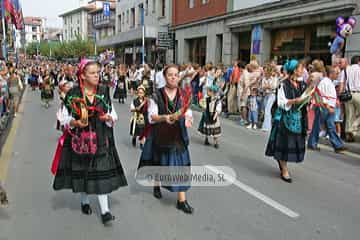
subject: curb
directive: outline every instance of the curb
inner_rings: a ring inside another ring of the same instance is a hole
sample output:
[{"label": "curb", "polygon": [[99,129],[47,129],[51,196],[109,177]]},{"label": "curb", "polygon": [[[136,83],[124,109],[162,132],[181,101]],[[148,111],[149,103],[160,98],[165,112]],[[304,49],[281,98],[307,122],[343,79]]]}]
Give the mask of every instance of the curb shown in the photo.
[{"label": "curb", "polygon": [[[346,155],[351,156],[351,157],[360,158],[360,143],[356,142],[355,144],[359,145],[357,146],[352,146],[343,140],[344,144],[347,149],[347,150],[343,152],[345,156]],[[319,142],[319,146],[330,151],[334,151],[329,140],[320,138]],[[223,119],[229,120],[235,122],[240,120],[240,115],[234,114],[227,116],[229,117],[224,117],[223,113],[219,116]],[[200,107],[192,105],[191,108],[193,111],[202,112],[202,110]],[[241,125],[238,126],[244,128],[244,126],[239,126]]]}]

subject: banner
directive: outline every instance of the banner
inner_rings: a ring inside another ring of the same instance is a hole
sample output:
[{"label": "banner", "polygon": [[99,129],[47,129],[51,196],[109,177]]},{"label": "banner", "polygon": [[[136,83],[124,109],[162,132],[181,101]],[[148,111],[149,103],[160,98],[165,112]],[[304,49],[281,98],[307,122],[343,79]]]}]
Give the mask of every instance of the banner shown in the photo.
[{"label": "banner", "polygon": [[19,0],[3,0],[4,12],[6,21],[15,25],[16,29],[21,30],[19,29],[23,29],[24,25],[22,10]]}]

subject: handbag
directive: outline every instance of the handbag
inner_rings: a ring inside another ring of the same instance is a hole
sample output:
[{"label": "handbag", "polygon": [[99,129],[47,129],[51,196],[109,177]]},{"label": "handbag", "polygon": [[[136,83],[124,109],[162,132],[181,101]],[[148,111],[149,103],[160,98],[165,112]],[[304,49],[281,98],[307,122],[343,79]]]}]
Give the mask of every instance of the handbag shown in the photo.
[{"label": "handbag", "polygon": [[302,132],[302,123],[301,118],[302,120],[302,115],[301,111],[293,110],[292,110],[285,112],[283,115],[283,122],[286,128],[291,132],[297,134],[301,134]]},{"label": "handbag", "polygon": [[77,132],[77,134],[70,133],[72,137],[71,145],[74,152],[80,155],[95,155],[97,151],[97,136],[96,132],[92,131],[90,127],[90,130],[86,131]]},{"label": "handbag", "polygon": [[340,93],[339,96],[339,100],[342,102],[347,102],[351,100],[352,100],[352,94],[350,90],[349,83],[347,80],[347,73],[346,69],[344,70],[345,76],[345,80],[347,83],[346,87],[348,87],[343,91],[345,92]]}]

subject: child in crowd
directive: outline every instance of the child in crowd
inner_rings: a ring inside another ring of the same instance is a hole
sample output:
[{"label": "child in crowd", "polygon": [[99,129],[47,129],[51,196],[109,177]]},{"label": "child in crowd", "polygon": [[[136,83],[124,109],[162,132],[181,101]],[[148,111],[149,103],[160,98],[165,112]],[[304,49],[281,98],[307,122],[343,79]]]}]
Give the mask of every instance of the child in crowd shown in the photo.
[{"label": "child in crowd", "polygon": [[218,140],[221,135],[220,115],[222,110],[221,100],[218,96],[219,88],[217,85],[212,85],[207,88],[207,96],[200,104],[204,111],[198,129],[199,133],[205,136],[205,144],[206,146],[210,145],[208,138],[213,136],[214,142],[214,147],[219,149],[219,144]]},{"label": "child in crowd", "polygon": [[258,117],[258,112],[259,108],[257,98],[257,90],[256,88],[252,88],[251,90],[251,94],[248,99],[248,109],[249,125],[246,127],[249,129],[254,128],[252,129],[257,129]]}]

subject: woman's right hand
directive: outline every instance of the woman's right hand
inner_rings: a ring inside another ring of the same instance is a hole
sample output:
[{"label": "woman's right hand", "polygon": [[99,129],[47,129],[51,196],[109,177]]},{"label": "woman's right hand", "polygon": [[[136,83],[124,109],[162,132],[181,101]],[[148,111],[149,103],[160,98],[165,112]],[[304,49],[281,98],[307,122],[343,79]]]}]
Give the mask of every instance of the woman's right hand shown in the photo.
[{"label": "woman's right hand", "polygon": [[84,124],[81,120],[72,120],[71,122],[71,126],[79,128],[84,128],[88,126],[88,124]]}]

